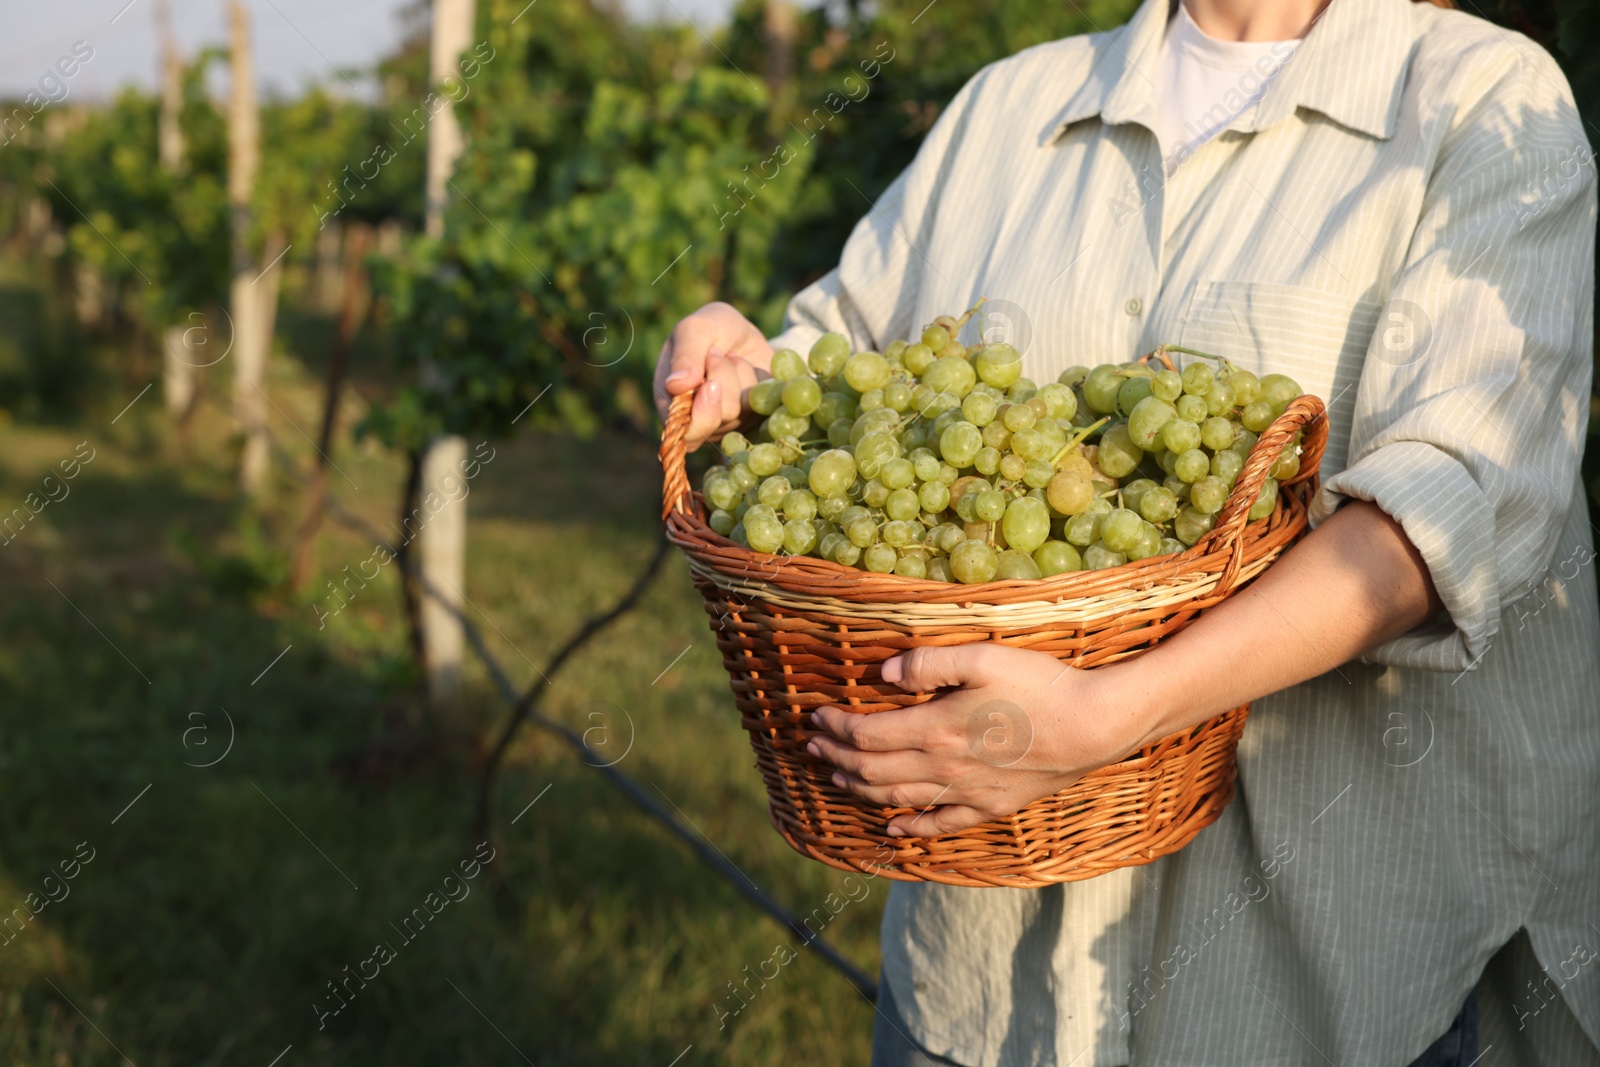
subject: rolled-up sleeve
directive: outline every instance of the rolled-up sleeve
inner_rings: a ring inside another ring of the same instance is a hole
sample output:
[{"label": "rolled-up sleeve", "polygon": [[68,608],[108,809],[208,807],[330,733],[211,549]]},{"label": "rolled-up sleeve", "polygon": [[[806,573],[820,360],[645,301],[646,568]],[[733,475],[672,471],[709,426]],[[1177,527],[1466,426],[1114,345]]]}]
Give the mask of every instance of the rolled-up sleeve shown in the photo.
[{"label": "rolled-up sleeve", "polygon": [[987,68],[973,77],[957,94],[929,132],[911,165],[887,187],[855,226],[842,251],[839,266],[794,296],[788,306],[782,332],[770,340],[775,348],[787,347],[804,354],[822,333],[833,331],[847,335],[856,349],[880,349],[895,337],[904,337],[924,324],[912,322],[914,300],[922,285],[928,246],[936,220],[948,159],[965,135],[972,98],[993,68]]},{"label": "rolled-up sleeve", "polygon": [[1423,557],[1448,615],[1369,652],[1374,662],[1436,670],[1469,670],[1490,647],[1506,606],[1529,591],[1549,567],[1569,508],[1584,506],[1577,478],[1592,375],[1595,190],[1593,157],[1562,74],[1544,53],[1530,48],[1513,57],[1494,57],[1499,71],[1468,68],[1461,77],[1481,77],[1488,88],[1456,119],[1441,143],[1439,161],[1428,187],[1422,217],[1365,359],[1350,430],[1349,466],[1327,481],[1311,512],[1315,523],[1349,497],[1372,501],[1398,522]]}]

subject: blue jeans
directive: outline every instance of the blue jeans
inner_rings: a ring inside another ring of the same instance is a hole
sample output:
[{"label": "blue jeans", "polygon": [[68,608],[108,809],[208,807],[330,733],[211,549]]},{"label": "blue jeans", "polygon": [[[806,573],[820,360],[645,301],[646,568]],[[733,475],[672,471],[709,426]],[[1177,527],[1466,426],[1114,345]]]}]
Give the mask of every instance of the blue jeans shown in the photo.
[{"label": "blue jeans", "polygon": [[[880,978],[878,999],[873,1038],[871,1067],[959,1067],[953,1061],[930,1054],[912,1042],[905,1032],[905,1026],[887,986]],[[1468,997],[1462,1009],[1447,1031],[1416,1059],[1409,1067],[1469,1067],[1477,1060],[1478,1028],[1475,990]]]}]

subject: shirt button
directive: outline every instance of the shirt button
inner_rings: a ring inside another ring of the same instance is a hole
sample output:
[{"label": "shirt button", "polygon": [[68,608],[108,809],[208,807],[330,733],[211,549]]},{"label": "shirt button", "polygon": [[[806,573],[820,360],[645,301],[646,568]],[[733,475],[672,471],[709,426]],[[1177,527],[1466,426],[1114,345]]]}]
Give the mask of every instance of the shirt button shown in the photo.
[{"label": "shirt button", "polygon": [[1134,297],[1128,299],[1124,306],[1125,313],[1130,316],[1136,316],[1140,314],[1142,310],[1142,303],[1139,298]]}]

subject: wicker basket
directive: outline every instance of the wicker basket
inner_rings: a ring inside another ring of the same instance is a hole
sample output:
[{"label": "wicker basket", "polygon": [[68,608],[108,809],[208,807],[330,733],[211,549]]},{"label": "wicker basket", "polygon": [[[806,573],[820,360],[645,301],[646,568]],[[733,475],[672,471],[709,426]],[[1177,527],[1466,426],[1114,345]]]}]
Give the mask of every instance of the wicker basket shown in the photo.
[{"label": "wicker basket", "polygon": [[[798,852],[838,868],[880,873],[889,878],[967,886],[1033,887],[1088,878],[1120,867],[1143,864],[1180,849],[1216,817],[1233,797],[1234,754],[1249,705],[1160,740],[999,821],[936,838],[889,838],[888,819],[912,809],[876,807],[831,783],[833,767],[804,750],[815,731],[808,713],[826,703],[865,714],[925,702],[934,694],[908,694],[881,680],[880,663],[912,647],[994,641],[1045,652],[1085,669],[1131,657],[1159,643],[1256,576],[1303,533],[1327,434],[1322,401],[1302,395],[1260,437],[1212,531],[1188,551],[1099,571],[1071,572],[1036,580],[960,585],[867,572],[811,557],[771,556],[742,547],[709,528],[703,502],[691,488],[683,460],[691,397],[673,400],[661,445],[666,536],[684,551],[704,603],[770,798],[769,813],[775,827]],[[1282,485],[1278,504],[1270,518],[1248,523],[1247,514],[1276,456],[1297,430],[1304,430],[1300,473]]]}]

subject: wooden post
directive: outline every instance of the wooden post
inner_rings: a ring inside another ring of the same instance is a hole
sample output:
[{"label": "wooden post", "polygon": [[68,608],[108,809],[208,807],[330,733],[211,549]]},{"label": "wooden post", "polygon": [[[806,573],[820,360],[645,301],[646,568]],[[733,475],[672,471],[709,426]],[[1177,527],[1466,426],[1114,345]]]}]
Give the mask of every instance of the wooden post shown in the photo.
[{"label": "wooden post", "polygon": [[[228,107],[229,168],[228,173],[233,279],[229,288],[235,364],[233,398],[236,419],[245,436],[240,475],[241,487],[253,494],[265,479],[269,459],[264,382],[272,325],[263,321],[267,310],[256,282],[258,267],[250,246],[253,219],[252,200],[260,155],[258,107],[251,50],[249,14],[242,0],[230,0],[230,93]],[[275,304],[276,285],[270,287]]]},{"label": "wooden post", "polygon": [[[464,634],[457,614],[463,607],[467,523],[466,484],[462,471],[468,447],[464,437],[447,435],[431,441],[422,458],[418,499],[423,503],[443,501],[442,509],[430,515],[418,538],[417,565],[423,580],[420,619],[424,665],[430,702],[437,711],[451,713],[460,708]],[[443,236],[448,180],[464,147],[464,137],[448,97],[430,122],[426,179],[426,233],[432,237]],[[436,88],[448,77],[460,78],[458,58],[470,46],[475,20],[475,0],[435,0],[430,57],[430,80]],[[421,368],[425,382],[430,375],[430,367]]]},{"label": "wooden post", "polygon": [[[181,124],[184,66],[173,28],[169,0],[155,0],[153,9],[161,51],[161,103],[158,128],[158,156],[160,169],[169,176],[176,177],[185,171],[185,144]],[[192,410],[195,399],[197,380],[196,355],[187,350],[187,325],[182,322],[166,326],[162,336],[163,391],[166,410],[175,421],[183,423]]]}]

